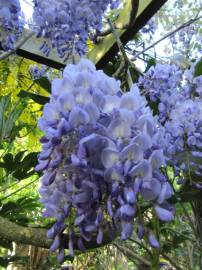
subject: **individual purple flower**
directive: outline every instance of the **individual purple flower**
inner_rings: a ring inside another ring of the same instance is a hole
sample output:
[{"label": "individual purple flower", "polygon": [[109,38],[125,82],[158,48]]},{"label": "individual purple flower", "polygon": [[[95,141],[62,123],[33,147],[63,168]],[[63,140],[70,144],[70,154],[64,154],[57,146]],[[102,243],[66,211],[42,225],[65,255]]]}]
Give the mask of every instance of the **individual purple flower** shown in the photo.
[{"label": "individual purple flower", "polygon": [[148,236],[148,240],[151,246],[152,247],[158,249],[160,248],[160,245],[154,234],[151,232],[149,232]]}]

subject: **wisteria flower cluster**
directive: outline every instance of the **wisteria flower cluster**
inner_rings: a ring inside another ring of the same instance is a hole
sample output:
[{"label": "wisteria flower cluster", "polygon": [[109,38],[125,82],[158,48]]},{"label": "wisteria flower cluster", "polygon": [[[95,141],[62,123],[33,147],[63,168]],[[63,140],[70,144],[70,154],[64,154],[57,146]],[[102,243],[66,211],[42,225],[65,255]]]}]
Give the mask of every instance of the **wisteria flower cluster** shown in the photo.
[{"label": "wisteria flower cluster", "polygon": [[24,24],[24,19],[23,14],[22,14],[19,0],[1,0],[0,7],[0,42],[3,49],[3,50],[8,51],[14,49],[14,43],[16,42],[23,30]]},{"label": "wisteria flower cluster", "polygon": [[174,47],[175,46],[181,44],[184,48],[188,47],[193,37],[197,35],[198,29],[199,28],[195,25],[189,25],[176,33],[176,34],[171,36],[170,39]]},{"label": "wisteria flower cluster", "polygon": [[168,142],[168,147],[166,151],[171,160],[174,164],[176,169],[186,171],[190,170],[190,173],[201,176],[202,174],[202,168],[201,164],[202,158],[202,100],[198,98],[192,99],[188,99],[182,102],[178,102],[175,107],[171,112],[169,121],[166,122],[166,134]]},{"label": "wisteria flower cluster", "polygon": [[41,49],[45,55],[49,55],[51,48],[55,48],[61,58],[66,58],[69,54],[76,53],[80,55],[85,55],[87,48],[86,43],[92,31],[100,31],[102,26],[102,17],[109,5],[113,8],[117,7],[119,0],[95,0],[91,1],[87,0],[61,0],[57,1],[53,0],[34,0],[34,8],[33,19],[36,26],[37,36],[45,38],[45,42],[42,44]]},{"label": "wisteria flower cluster", "polygon": [[44,65],[40,66],[40,67],[35,64],[34,65],[30,65],[29,69],[29,73],[30,73],[32,79],[35,80],[40,78],[43,77],[46,71],[46,66]]},{"label": "wisteria flower cluster", "polygon": [[[158,126],[158,121],[154,119],[145,99],[140,93],[138,88],[135,84],[129,92],[122,93],[119,81],[109,77],[101,71],[96,71],[95,66],[88,60],[82,60],[76,65],[69,65],[64,69],[63,79],[55,79],[52,84],[52,92],[50,103],[45,105],[43,115],[39,122],[39,127],[45,134],[42,138],[42,151],[39,155],[39,163],[36,168],[37,171],[43,171],[42,184],[40,189],[41,201],[45,208],[44,216],[54,218],[56,222],[48,233],[48,237],[54,240],[50,248],[53,252],[59,248],[58,260],[63,262],[65,254],[62,236],[63,232],[69,233],[69,251],[72,256],[75,239],[75,235],[79,235],[77,245],[81,250],[85,250],[85,242],[90,241],[95,237],[98,244],[102,243],[105,232],[110,232],[110,235],[120,235],[122,241],[132,236],[134,219],[137,219],[139,238],[144,234],[143,224],[139,218],[140,201],[147,201],[149,207],[153,206],[156,213],[160,220],[169,221],[173,220],[173,209],[166,201],[172,194],[172,189],[163,173],[161,167],[166,164],[163,152],[164,136],[163,129]],[[148,232],[148,240],[153,247],[160,247],[152,232]]]},{"label": "wisteria flower cluster", "polygon": [[195,64],[185,71],[180,70],[180,68],[174,65],[164,64],[158,64],[155,66],[151,67],[144,77],[139,78],[139,85],[146,93],[150,101],[157,102],[158,104],[158,116],[159,120],[165,127],[166,146],[165,151],[169,164],[173,165],[177,175],[182,171],[186,174],[193,174],[201,176],[202,172],[201,160],[202,156],[202,80],[202,76],[194,77]]},{"label": "wisteria flower cluster", "polygon": [[181,94],[183,72],[179,67],[175,65],[163,64],[158,63],[150,68],[144,75],[139,78],[138,85],[149,99],[149,100],[158,104],[159,115],[159,122],[164,123],[169,117],[169,115],[172,109],[175,105],[177,101],[184,100],[185,96],[185,91]]}]

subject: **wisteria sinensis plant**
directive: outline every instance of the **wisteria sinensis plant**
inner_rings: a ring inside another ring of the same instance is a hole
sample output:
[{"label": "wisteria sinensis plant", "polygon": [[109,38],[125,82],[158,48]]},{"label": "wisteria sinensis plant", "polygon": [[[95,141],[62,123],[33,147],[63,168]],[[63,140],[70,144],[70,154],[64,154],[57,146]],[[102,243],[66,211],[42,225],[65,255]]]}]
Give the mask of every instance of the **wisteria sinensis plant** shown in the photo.
[{"label": "wisteria sinensis plant", "polygon": [[145,98],[141,96],[138,88],[135,84],[128,93],[123,93],[120,87],[120,82],[107,76],[101,71],[96,71],[94,64],[88,60],[81,60],[77,65],[70,64],[65,68],[62,79],[55,79],[52,84],[52,92],[50,102],[44,106],[43,115],[39,121],[39,127],[45,133],[41,140],[42,150],[36,170],[43,172],[42,182],[40,190],[41,201],[45,208],[44,216],[54,218],[56,222],[48,232],[48,237],[54,240],[50,248],[52,251],[59,250],[58,261],[63,261],[65,256],[63,234],[69,234],[69,252],[73,256],[75,239],[80,250],[85,250],[85,243],[95,238],[98,244],[102,244],[106,231],[113,238],[118,235],[123,240],[129,239],[133,232],[134,226],[139,228],[138,234],[140,238],[144,235],[153,247],[158,248],[159,244],[152,231],[148,229],[144,223],[144,213],[141,209],[142,204],[147,204],[147,211],[154,213],[161,221],[169,221],[173,219],[174,210],[166,200],[172,196],[172,189],[162,169],[166,165],[163,148],[164,144],[164,130],[153,116]]}]

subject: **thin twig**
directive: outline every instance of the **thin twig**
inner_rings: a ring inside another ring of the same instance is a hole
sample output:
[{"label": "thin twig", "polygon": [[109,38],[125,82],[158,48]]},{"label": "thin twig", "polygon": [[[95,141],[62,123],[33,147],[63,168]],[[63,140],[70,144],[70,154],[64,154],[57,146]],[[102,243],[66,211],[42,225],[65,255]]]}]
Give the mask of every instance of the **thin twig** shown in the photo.
[{"label": "thin twig", "polygon": [[113,245],[124,254],[126,255],[124,256],[130,256],[128,257],[133,258],[135,259],[141,263],[147,266],[150,266],[151,265],[149,261],[148,260],[144,258],[139,256],[133,252],[129,249],[125,247],[121,246],[118,245],[114,243]]},{"label": "thin twig", "polygon": [[179,203],[181,206],[184,212],[184,213],[188,220],[190,224],[191,229],[192,229],[194,234],[197,240],[198,237],[196,229],[194,224],[192,220],[191,219],[191,218],[188,213],[186,208],[184,207],[183,203],[179,202]]},{"label": "thin twig", "polygon": [[142,54],[155,46],[162,41],[171,36],[180,30],[188,26],[196,21],[201,19],[202,17],[201,15],[200,17],[199,17],[192,19],[191,19],[180,26],[171,32],[167,34],[149,46],[147,47],[136,55],[130,60],[135,60]]},{"label": "thin twig", "polygon": [[[131,4],[132,8],[131,9],[129,22],[127,24],[119,26],[119,28],[115,23],[114,27],[115,29],[120,30],[128,29],[134,26],[135,20],[136,22],[136,17],[139,5],[139,0],[131,0]],[[112,33],[112,29],[110,28],[106,28],[108,29],[101,31],[103,32],[97,33],[96,38],[99,37],[103,37]]]},{"label": "thin twig", "polygon": [[129,62],[129,60],[127,56],[123,45],[117,32],[115,29],[113,24],[110,19],[107,19],[108,22],[112,30],[112,32],[115,38],[120,52],[121,52],[125,62],[127,65]]},{"label": "thin twig", "polygon": [[5,52],[1,54],[0,55],[0,61],[5,59],[9,57],[9,56],[13,54],[23,45],[24,45],[24,42],[25,44],[27,40],[31,38],[34,34],[34,32],[29,33],[26,37],[25,37],[18,42],[15,47],[14,50],[8,51],[9,52]]},{"label": "thin twig", "polygon": [[24,2],[33,8],[34,7],[31,3],[26,0],[23,0]]},{"label": "thin twig", "polygon": [[112,30],[112,32],[116,40],[119,50],[121,53],[123,58],[125,71],[126,76],[127,80],[128,83],[130,87],[131,87],[133,83],[129,69],[129,64],[130,66],[131,62],[127,56],[126,52],[125,51],[124,47],[116,30],[115,29],[113,24],[109,18],[107,20]]},{"label": "thin twig", "polygon": [[178,264],[177,262],[176,262],[171,258],[163,252],[161,252],[161,256],[170,262],[171,265],[175,267],[176,270],[183,270]]},{"label": "thin twig", "polygon": [[16,182],[14,183],[9,186],[5,187],[0,190],[0,193],[4,192],[9,189],[20,183],[21,182]]},{"label": "thin twig", "polygon": [[132,242],[133,242],[142,248],[146,251],[147,251],[147,253],[151,256],[152,256],[152,252],[145,246],[141,243],[131,238],[128,239]]},{"label": "thin twig", "polygon": [[38,181],[38,178],[29,183],[25,185],[17,190],[2,198],[0,198],[0,200],[1,202],[15,194],[19,192],[25,188],[31,185],[35,182]]}]

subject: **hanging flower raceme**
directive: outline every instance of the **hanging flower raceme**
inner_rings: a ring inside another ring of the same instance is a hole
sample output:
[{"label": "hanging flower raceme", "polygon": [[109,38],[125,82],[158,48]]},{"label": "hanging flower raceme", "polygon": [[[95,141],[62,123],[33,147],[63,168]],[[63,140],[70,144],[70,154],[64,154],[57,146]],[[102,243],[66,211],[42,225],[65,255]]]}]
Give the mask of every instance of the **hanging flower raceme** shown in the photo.
[{"label": "hanging flower raceme", "polygon": [[[153,206],[159,219],[165,221],[171,221],[173,217],[173,209],[166,201],[172,194],[172,189],[161,171],[161,167],[166,164],[162,148],[164,142],[162,129],[158,127],[157,122],[153,117],[144,97],[140,95],[138,87],[134,85],[129,93],[122,93],[119,81],[109,77],[101,71],[96,71],[95,67],[89,60],[82,60],[76,65],[69,65],[64,69],[63,79],[55,79],[52,84],[52,92],[50,103],[45,105],[43,115],[39,122],[39,126],[46,135],[41,139],[42,145],[42,151],[39,156],[39,163],[36,168],[37,171],[43,171],[42,184],[40,189],[41,201],[45,208],[44,216],[55,218],[56,224],[48,231],[48,237],[54,239],[50,249],[54,251],[59,249],[58,260],[63,261],[65,255],[62,235],[64,231],[69,234],[69,251],[73,256],[73,247],[77,238],[77,245],[81,250],[85,250],[85,241],[91,241],[95,237],[98,244],[102,243],[106,231],[111,235],[120,235],[122,240],[128,239],[132,234],[134,221],[137,217],[139,237],[142,237],[145,231],[139,214],[140,208],[140,201],[148,201],[149,207]],[[148,231],[148,239],[153,247],[156,240],[152,233]]]},{"label": "hanging flower raceme", "polygon": [[202,156],[202,139],[201,141],[202,133],[202,76],[194,77],[196,62],[188,69],[184,71],[184,72],[174,65],[164,64],[158,64],[150,68],[144,77],[139,78],[139,85],[149,98],[149,100],[158,103],[158,119],[164,124],[167,143],[166,144],[165,153],[169,162],[175,169],[175,172],[178,176],[180,171],[186,174],[193,174],[201,176],[202,172],[201,160]]},{"label": "hanging flower raceme", "polygon": [[35,23],[35,28],[38,37],[45,37],[45,42],[41,45],[41,50],[48,56],[52,48],[56,48],[58,53],[61,58],[67,58],[69,54],[76,53],[80,55],[85,55],[87,48],[86,43],[90,33],[93,31],[100,31],[102,26],[102,17],[104,13],[109,5],[113,8],[117,6],[119,0],[96,0],[92,1],[86,0],[57,0],[59,1],[51,0],[34,0],[34,8],[33,19]]},{"label": "hanging flower raceme", "polygon": [[2,48],[6,51],[14,49],[14,45],[17,40],[21,34],[23,30],[24,24],[24,19],[23,14],[22,14],[19,0],[1,0],[0,7],[0,41]]},{"label": "hanging flower raceme", "polygon": [[139,78],[138,84],[149,98],[150,101],[158,104],[158,115],[160,123],[164,123],[169,116],[170,112],[177,102],[186,98],[186,94],[184,90],[182,94],[182,77],[183,73],[180,68],[175,65],[163,64],[157,64],[151,67],[145,74],[145,75]]},{"label": "hanging flower raceme", "polygon": [[190,25],[182,29],[170,37],[170,41],[172,42],[173,47],[181,45],[182,46],[185,48],[187,48],[190,44],[194,36],[197,36],[197,32],[199,31],[200,27],[197,23],[194,25]]},{"label": "hanging flower raceme", "polygon": [[46,66],[44,65],[40,66],[40,67],[35,64],[36,65],[30,65],[29,70],[30,75],[33,80],[36,80],[44,76],[46,71]]},{"label": "hanging flower raceme", "polygon": [[201,163],[202,159],[202,99],[198,98],[194,98],[193,101],[191,98],[182,102],[178,102],[175,107],[171,112],[169,120],[165,124],[168,143],[167,151],[166,152],[169,159],[174,165],[177,172],[181,170],[190,175],[190,174],[202,176],[202,167]]}]

